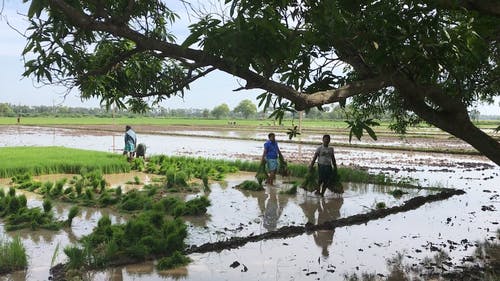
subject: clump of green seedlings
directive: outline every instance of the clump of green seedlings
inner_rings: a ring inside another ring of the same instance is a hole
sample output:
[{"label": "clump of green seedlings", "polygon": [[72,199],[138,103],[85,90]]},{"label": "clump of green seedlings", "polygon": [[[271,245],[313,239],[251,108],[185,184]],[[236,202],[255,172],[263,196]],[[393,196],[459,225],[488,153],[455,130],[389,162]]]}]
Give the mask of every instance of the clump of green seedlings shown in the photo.
[{"label": "clump of green seedlings", "polygon": [[378,209],[379,211],[379,209],[383,209],[387,208],[386,203],[384,202],[377,202],[375,206],[377,210]]},{"label": "clump of green seedlings", "polygon": [[391,194],[394,198],[398,199],[402,197],[403,195],[409,193],[407,192],[402,191],[404,190],[399,189],[395,189],[389,192],[389,194]]},{"label": "clump of green seedlings", "polygon": [[190,258],[184,255],[179,251],[175,251],[171,256],[165,257],[160,259],[157,264],[157,269],[160,270],[166,270],[182,266],[189,264],[191,260]]},{"label": "clump of green seedlings", "polygon": [[127,184],[140,185],[143,183],[141,182],[139,177],[138,176],[134,176],[134,180],[132,181],[128,181]]},{"label": "clump of green seedlings", "polygon": [[26,250],[19,237],[17,236],[12,239],[12,241],[8,241],[3,237],[0,238],[0,274],[3,274],[27,268],[27,257]]},{"label": "clump of green seedlings", "polygon": [[171,257],[177,252],[175,260],[179,260],[185,247],[184,239],[187,235],[186,225],[180,219],[168,220],[164,219],[164,214],[156,211],[151,211],[147,212],[143,212],[133,219],[123,224],[112,224],[110,218],[105,216],[100,219],[91,234],[83,237],[80,241],[80,245],[69,246],[64,249],[64,253],[68,256],[67,268],[78,269],[101,268],[114,263],[118,263],[122,260],[130,261],[130,259],[138,262],[150,259],[166,257]]},{"label": "clump of green seedlings", "polygon": [[299,184],[297,182],[293,182],[292,187],[288,188],[290,189],[282,190],[279,192],[280,194],[293,195],[297,194],[297,189]]},{"label": "clump of green seedlings", "polygon": [[144,159],[140,158],[134,158],[131,163],[131,169],[134,170],[141,171],[145,171],[147,168],[145,164],[145,163]]},{"label": "clump of green seedlings", "polygon": [[[34,230],[41,228],[51,230],[58,230],[69,223],[56,220],[52,211],[52,203],[47,199],[42,203],[43,211],[40,207],[30,208],[27,207],[27,200],[24,194],[18,195],[15,194],[15,189],[11,187],[8,193],[0,193],[0,217],[5,218],[5,230],[10,231],[26,228]],[[76,214],[69,212],[73,217],[77,215],[78,211]]]},{"label": "clump of green seedlings", "polygon": [[239,189],[255,191],[260,191],[264,190],[263,186],[257,182],[250,180],[246,180],[241,183],[235,186],[235,188]]},{"label": "clump of green seedlings", "polygon": [[202,158],[182,157],[160,155],[150,157],[145,169],[147,172],[164,175],[168,178],[166,183],[168,188],[183,186],[194,178],[201,180],[206,177],[204,181],[205,188],[208,184],[207,180],[212,180],[219,181],[223,180],[228,173],[234,173],[240,170],[234,162],[221,160],[207,159]]},{"label": "clump of green seedlings", "polygon": [[155,193],[157,189],[146,190],[133,190],[123,195],[122,199],[117,207],[123,211],[129,211],[149,210],[154,209],[162,212],[168,215],[176,216],[193,216],[205,214],[208,206],[210,206],[210,202],[206,196],[197,197],[186,202],[180,199],[173,197],[167,197],[155,198]]}]

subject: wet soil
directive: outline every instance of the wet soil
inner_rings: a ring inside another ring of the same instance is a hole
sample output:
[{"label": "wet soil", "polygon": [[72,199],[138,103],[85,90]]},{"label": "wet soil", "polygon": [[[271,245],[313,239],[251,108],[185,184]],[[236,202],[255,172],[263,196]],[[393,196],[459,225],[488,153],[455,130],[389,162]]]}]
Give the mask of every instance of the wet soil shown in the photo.
[{"label": "wet soil", "polygon": [[[280,179],[280,186],[259,193],[245,192],[231,188],[252,175],[230,177],[222,184],[214,183],[209,197],[213,204],[204,218],[187,218],[189,225],[188,243],[194,249],[205,244],[224,242],[239,238],[258,237],[284,229],[300,228],[302,232],[290,236],[246,242],[233,248],[201,253],[192,252],[189,257],[194,261],[184,268],[173,271],[156,271],[152,262],[110,268],[103,271],[90,272],[85,276],[86,280],[217,280],[342,280],[346,274],[367,272],[388,276],[387,261],[398,255],[404,255],[407,266],[417,265],[439,253],[446,252],[450,258],[446,270],[474,264],[474,251],[478,241],[495,241],[500,218],[500,168],[481,156],[475,156],[399,151],[389,151],[343,147],[334,147],[338,164],[360,167],[374,173],[386,173],[400,178],[413,177],[423,186],[436,186],[465,190],[465,194],[422,205],[418,208],[351,225],[336,225],[327,229],[306,230],[306,226],[316,226],[328,222],[342,221],[352,216],[369,214],[376,202],[386,202],[389,210],[413,199],[437,194],[423,190],[414,190],[398,201],[385,193],[392,188],[369,185],[349,184],[342,199],[327,193],[325,199],[300,191],[295,197],[278,193],[286,188],[286,179]],[[139,133],[139,141],[148,144],[148,153],[159,154],[197,156],[228,159],[259,159],[262,152],[262,141],[176,136]],[[109,133],[102,131],[44,128],[17,128],[0,127],[3,136],[0,146],[25,145],[58,145],[104,151],[117,151],[123,143],[121,132]],[[11,280],[46,280],[49,275],[50,259],[35,259],[40,255],[51,257],[57,244],[66,245],[90,231],[105,210],[88,210],[76,219],[71,231],[48,234],[32,233],[21,235],[31,257],[28,271],[1,277]],[[283,142],[280,146],[288,161],[304,163],[309,162],[316,145]],[[56,263],[64,262],[64,254],[60,253],[56,259]],[[123,221],[127,218],[117,213],[114,221]],[[60,206],[59,215],[63,217],[68,208]],[[122,182],[133,180],[133,176],[123,175]],[[28,200],[35,204],[41,204],[34,198]],[[436,267],[436,272],[443,274],[443,270]],[[230,267],[238,260],[239,266]],[[4,231],[0,222],[0,232]],[[16,233],[6,233],[10,237]]]}]

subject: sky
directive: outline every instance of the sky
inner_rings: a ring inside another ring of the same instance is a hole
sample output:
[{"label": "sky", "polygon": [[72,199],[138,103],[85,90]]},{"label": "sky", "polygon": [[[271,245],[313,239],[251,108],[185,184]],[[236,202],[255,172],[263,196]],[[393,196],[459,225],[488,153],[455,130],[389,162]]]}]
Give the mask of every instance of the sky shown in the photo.
[{"label": "sky", "polygon": [[[27,22],[24,16],[27,12],[29,5],[18,0],[2,0],[3,6],[0,6],[0,99],[0,103],[8,103],[18,105],[26,105],[35,106],[44,105],[51,106],[86,107],[91,108],[100,106],[98,99],[84,100],[80,99],[78,92],[74,91],[68,94],[66,88],[51,85],[40,86],[31,78],[22,77],[24,66],[21,54],[27,40],[19,32],[24,33],[27,26]],[[232,109],[245,99],[249,99],[257,104],[256,96],[264,91],[260,90],[250,90],[234,92],[244,81],[220,71],[216,71],[190,85],[191,89],[185,92],[184,98],[174,97],[163,102],[159,105],[166,108],[188,108],[211,109],[225,102]],[[181,17],[172,28],[180,43],[188,33],[186,17]],[[493,105],[480,105],[476,108],[484,115],[500,115],[500,97]],[[169,4],[175,5],[173,9],[181,15],[185,10],[179,1],[170,0]],[[19,30],[17,31],[10,27],[7,23]]]},{"label": "sky", "polygon": [[[21,54],[26,43],[26,39],[18,32],[10,27],[7,22],[23,33],[28,25],[24,16],[30,6],[19,0],[0,0],[4,5],[0,18],[0,86],[0,103],[8,103],[18,105],[45,105],[49,106],[58,105],[73,107],[100,107],[99,100],[95,99],[82,101],[76,91],[64,97],[67,92],[67,88],[55,86],[39,86],[31,77],[23,79],[24,65]],[[189,90],[185,92],[184,98],[174,97],[161,103],[162,108],[186,108],[211,109],[225,102],[232,109],[245,99],[249,99],[257,105],[256,96],[263,92],[262,90],[233,91],[241,86],[242,80],[220,71],[215,71],[207,76],[192,83]],[[178,19],[173,28],[179,43],[183,40],[188,32],[188,23]],[[179,14],[185,11],[179,1],[168,1],[175,4]]]}]

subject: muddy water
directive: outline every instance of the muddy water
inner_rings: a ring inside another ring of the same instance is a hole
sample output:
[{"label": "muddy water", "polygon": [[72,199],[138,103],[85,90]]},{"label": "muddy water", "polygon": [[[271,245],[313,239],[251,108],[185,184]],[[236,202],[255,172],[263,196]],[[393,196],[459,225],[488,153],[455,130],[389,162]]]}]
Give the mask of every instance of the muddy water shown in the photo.
[{"label": "muddy water", "polygon": [[[386,260],[403,253],[406,264],[418,264],[422,259],[436,254],[435,248],[448,252],[454,264],[460,264],[463,258],[473,254],[473,242],[494,237],[500,221],[500,168],[483,158],[421,153],[395,152],[390,153],[374,150],[337,148],[336,153],[337,161],[342,164],[362,166],[374,172],[382,172],[401,177],[411,176],[424,185],[435,185],[465,189],[467,193],[445,201],[429,203],[416,210],[391,216],[362,225],[338,228],[333,231],[320,231],[291,238],[250,243],[235,250],[226,250],[219,253],[192,254],[193,263],[184,268],[166,272],[156,272],[153,262],[89,273],[88,280],[233,280],[343,280],[344,274],[367,272],[387,275]],[[288,225],[302,225],[308,221],[314,223],[367,211],[378,202],[384,202],[389,206],[397,205],[416,195],[425,195],[424,191],[412,190],[399,201],[384,193],[391,187],[346,184],[346,193],[340,198],[328,193],[324,200],[302,191],[293,196],[278,193],[288,187],[283,183],[277,188],[266,188],[265,192],[248,192],[231,188],[242,180],[251,178],[252,174],[242,174],[235,177],[229,177],[225,184],[213,184],[209,196],[213,205],[209,208],[207,218],[187,218],[189,226],[188,244],[197,245],[221,240],[230,237],[261,233]],[[7,238],[19,233],[28,249],[30,264],[28,271],[2,277],[17,280],[47,280],[51,258],[58,243],[63,246],[90,232],[104,210],[85,210],[75,221],[71,231],[47,232],[8,232]],[[262,142],[253,141],[210,139],[155,135],[139,135],[140,141],[148,144],[148,154],[189,155],[230,159],[258,159],[262,152]],[[96,132],[42,128],[2,127],[0,146],[29,145],[53,145],[110,151],[114,140],[115,148],[121,147],[122,136]],[[292,144],[281,144],[284,157],[299,162],[309,161],[315,146]],[[133,180],[134,175],[116,176],[116,184],[121,185]],[[56,212],[63,218],[69,208],[61,204]],[[28,198],[32,206],[40,206],[41,200],[33,196]],[[112,214],[114,221],[126,221],[122,214]],[[65,260],[61,250],[55,262]],[[235,268],[229,267],[235,260],[242,264]],[[0,232],[4,228],[0,222]]]}]

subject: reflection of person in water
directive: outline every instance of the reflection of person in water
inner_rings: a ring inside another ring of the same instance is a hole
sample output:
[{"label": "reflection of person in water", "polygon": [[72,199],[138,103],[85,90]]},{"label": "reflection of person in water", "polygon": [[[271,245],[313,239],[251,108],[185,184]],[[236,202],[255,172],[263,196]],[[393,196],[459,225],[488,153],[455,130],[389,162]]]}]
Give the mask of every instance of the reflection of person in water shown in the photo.
[{"label": "reflection of person in water", "polygon": [[279,219],[288,200],[288,197],[285,195],[281,196],[277,193],[276,188],[266,188],[266,192],[267,198],[263,198],[259,197],[258,200],[259,206],[263,214],[263,226],[267,231],[271,231],[276,230]]},{"label": "reflection of person in water", "polygon": [[[331,199],[321,198],[316,200],[315,198],[306,198],[306,201],[299,205],[303,210],[306,217],[309,223],[320,224],[325,222],[334,220],[340,217],[340,209],[343,203],[343,198],[329,198]],[[313,233],[313,237],[317,245],[321,247],[323,256],[329,256],[328,248],[333,243],[334,230],[318,230]]]}]

